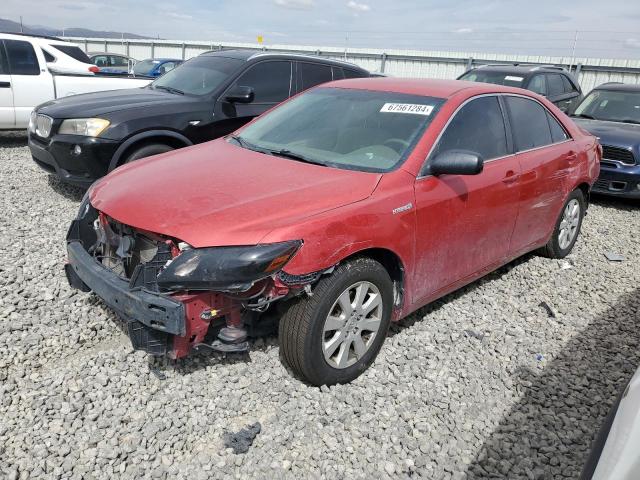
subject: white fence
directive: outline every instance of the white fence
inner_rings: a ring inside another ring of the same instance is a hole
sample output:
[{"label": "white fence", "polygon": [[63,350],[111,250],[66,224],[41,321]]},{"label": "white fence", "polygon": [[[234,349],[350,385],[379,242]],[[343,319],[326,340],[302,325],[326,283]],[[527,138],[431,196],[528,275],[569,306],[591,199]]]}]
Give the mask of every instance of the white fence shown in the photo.
[{"label": "white fence", "polygon": [[470,67],[490,63],[528,63],[562,65],[572,70],[577,77],[585,93],[594,87],[606,82],[640,83],[640,59],[608,59],[472,53],[408,50],[357,49],[350,48],[346,50],[334,47],[295,46],[289,45],[262,45],[251,43],[225,43],[166,40],[132,40],[68,38],[90,52],[103,51],[126,54],[136,59],[157,58],[163,57],[188,59],[198,55],[205,51],[238,48],[268,51],[277,51],[314,54],[348,61],[372,71],[385,73],[392,76],[402,77],[451,79],[457,77]]}]

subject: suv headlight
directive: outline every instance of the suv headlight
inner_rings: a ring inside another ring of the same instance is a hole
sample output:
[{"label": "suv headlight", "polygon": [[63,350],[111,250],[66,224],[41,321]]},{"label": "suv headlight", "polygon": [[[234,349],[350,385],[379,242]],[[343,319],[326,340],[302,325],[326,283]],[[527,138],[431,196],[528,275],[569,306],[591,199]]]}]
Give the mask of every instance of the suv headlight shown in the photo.
[{"label": "suv headlight", "polygon": [[286,242],[248,246],[198,248],[186,249],[170,262],[157,278],[158,287],[164,291],[173,290],[247,291],[255,282],[268,277],[281,270],[295,254],[302,245],[302,241],[297,240]]},{"label": "suv headlight", "polygon": [[100,118],[90,118],[86,119],[68,119],[63,121],[58,132],[58,133],[62,134],[83,135],[81,136],[97,137],[110,125],[110,121]]}]

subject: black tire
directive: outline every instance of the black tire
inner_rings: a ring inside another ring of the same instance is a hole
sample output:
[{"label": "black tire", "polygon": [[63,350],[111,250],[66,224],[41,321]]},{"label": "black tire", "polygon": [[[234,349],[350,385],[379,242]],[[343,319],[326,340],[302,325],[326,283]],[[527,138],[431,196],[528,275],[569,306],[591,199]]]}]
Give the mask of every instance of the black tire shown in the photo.
[{"label": "black tire", "polygon": [[[321,279],[312,291],[312,295],[295,299],[281,318],[279,325],[279,342],[282,361],[301,379],[316,386],[350,382],[364,372],[374,361],[385,339],[390,323],[393,305],[393,284],[386,269],[378,262],[370,258],[360,257],[339,265],[331,275]],[[379,290],[382,301],[382,316],[379,328],[365,353],[352,365],[345,368],[334,368],[325,359],[322,346],[324,341],[323,331],[326,319],[339,296],[347,289],[360,281],[370,282]]]},{"label": "black tire", "polygon": [[139,159],[159,154],[168,152],[174,150],[174,147],[164,144],[149,144],[135,150],[130,154],[126,158],[123,163],[129,163]]},{"label": "black tire", "polygon": [[[565,257],[570,253],[574,246],[580,233],[582,223],[586,209],[586,204],[583,192],[578,188],[570,194],[561,210],[552,235],[547,244],[539,250],[539,254],[549,258],[560,259]],[[579,214],[577,229],[573,238],[569,244],[562,249],[560,242],[561,224],[567,207],[573,200],[577,201],[580,209]]]}]

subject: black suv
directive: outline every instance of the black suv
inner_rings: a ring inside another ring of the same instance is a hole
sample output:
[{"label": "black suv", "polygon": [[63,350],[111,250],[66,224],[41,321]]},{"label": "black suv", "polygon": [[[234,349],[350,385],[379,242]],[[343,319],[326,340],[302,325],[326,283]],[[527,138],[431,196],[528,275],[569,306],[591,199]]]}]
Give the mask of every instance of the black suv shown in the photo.
[{"label": "black suv", "polygon": [[546,65],[496,64],[480,66],[467,71],[457,79],[503,85],[527,89],[546,97],[564,112],[570,112],[575,108],[582,98],[582,91],[577,81],[567,70],[562,67]]},{"label": "black suv", "polygon": [[203,53],[162,76],[146,87],[78,95],[47,102],[36,108],[32,114],[29,131],[29,145],[34,161],[45,170],[72,184],[87,187],[95,180],[120,165],[134,160],[213,139],[228,134],[280,102],[310,87],[333,80],[369,76],[369,72],[352,64],[313,56],[236,50],[225,50]]}]

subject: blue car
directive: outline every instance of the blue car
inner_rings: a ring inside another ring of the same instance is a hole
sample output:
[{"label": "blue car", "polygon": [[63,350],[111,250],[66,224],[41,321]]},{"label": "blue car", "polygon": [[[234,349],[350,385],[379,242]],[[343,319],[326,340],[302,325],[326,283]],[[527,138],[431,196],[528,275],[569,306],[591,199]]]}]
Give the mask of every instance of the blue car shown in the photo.
[{"label": "blue car", "polygon": [[133,68],[132,73],[136,76],[158,77],[173,69],[185,61],[184,60],[178,59],[161,58],[159,59],[149,59],[137,62]]},{"label": "blue car", "polygon": [[598,137],[603,149],[603,155],[599,177],[593,188],[592,192],[628,198],[640,198],[640,85],[631,85],[619,83],[606,83],[592,90],[577,107],[572,115],[573,119],[579,126]]}]

